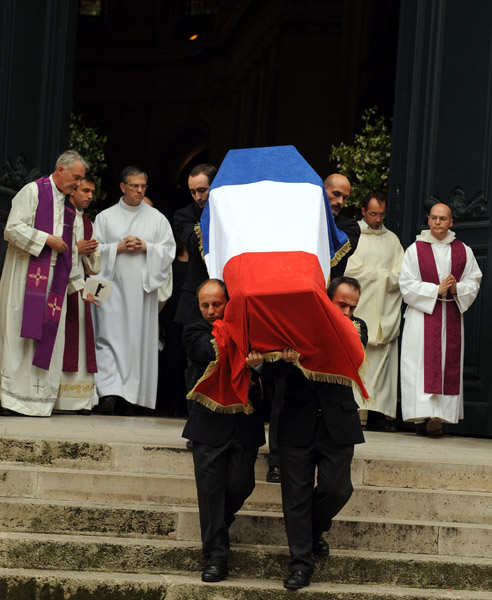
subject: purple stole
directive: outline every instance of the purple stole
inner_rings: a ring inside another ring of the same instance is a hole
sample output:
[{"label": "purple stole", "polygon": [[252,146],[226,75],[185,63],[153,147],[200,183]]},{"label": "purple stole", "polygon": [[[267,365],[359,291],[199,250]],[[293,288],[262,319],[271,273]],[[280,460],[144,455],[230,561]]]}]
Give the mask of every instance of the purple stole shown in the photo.
[{"label": "purple stole", "polygon": [[[446,311],[446,341],[444,373],[442,367],[442,301],[437,300],[433,313],[424,315],[424,392],[432,394],[459,395],[461,383],[461,316],[457,305],[454,299],[447,302]],[[416,244],[421,277],[423,282],[428,282],[440,285],[436,264],[431,243],[417,241]],[[461,279],[466,263],[466,250],[463,243],[456,239],[450,244],[451,250],[451,271],[457,282]],[[448,292],[447,299],[451,299],[452,295]]]},{"label": "purple stole", "polygon": [[[74,293],[67,296],[67,305],[65,335],[65,345],[62,371],[66,372],[78,372],[79,348],[79,312],[78,293]],[[87,302],[84,303],[85,317],[86,351],[87,373],[93,373],[97,372],[97,368],[95,348],[94,334],[90,304]],[[93,230],[91,220],[83,213],[84,235],[84,239],[87,240],[91,239]]]},{"label": "purple stole", "polygon": [[[52,250],[49,246],[45,245],[38,257],[31,255],[27,275],[22,324],[21,331],[21,337],[37,340],[32,364],[48,371],[58,329],[62,308],[72,264],[72,240],[75,211],[69,201],[65,199],[63,238],[68,247],[66,251],[58,254],[55,265],[50,289],[46,300]],[[42,177],[36,181],[38,188],[38,206],[36,212],[34,224],[35,229],[52,234],[53,230],[53,196],[51,183],[48,177]]]}]

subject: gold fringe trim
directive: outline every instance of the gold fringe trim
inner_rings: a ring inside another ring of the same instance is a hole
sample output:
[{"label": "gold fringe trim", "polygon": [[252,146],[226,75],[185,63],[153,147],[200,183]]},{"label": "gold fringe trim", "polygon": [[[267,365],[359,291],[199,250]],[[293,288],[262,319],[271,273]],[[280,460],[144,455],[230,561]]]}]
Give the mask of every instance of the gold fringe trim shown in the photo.
[{"label": "gold fringe trim", "polygon": [[274,351],[263,354],[264,359],[268,362],[275,362],[281,359],[282,357],[282,352],[278,351]]},{"label": "gold fringe trim", "polygon": [[213,412],[224,414],[237,414],[242,413],[249,415],[254,412],[254,408],[248,398],[248,405],[244,406],[242,403],[225,406],[221,405],[214,400],[201,393],[191,391],[188,395],[187,398],[198,402]]},{"label": "gold fringe trim", "polygon": [[[202,376],[196,383],[192,390],[187,394],[186,398],[200,403],[210,410],[220,413],[229,414],[234,414],[243,413],[249,415],[255,411],[248,397],[248,405],[245,406],[241,403],[225,406],[221,405],[211,398],[200,392],[195,392],[195,388],[202,382],[209,378],[215,371],[219,363],[218,349],[216,340],[212,338],[211,343],[214,349],[216,358],[209,363]],[[299,368],[305,377],[309,380],[321,382],[339,384],[351,387],[359,392],[364,404],[375,403],[371,397],[368,399],[364,398],[359,385],[355,381],[350,378],[345,376],[308,370],[299,363],[299,353],[295,350],[295,360],[291,363]],[[264,353],[264,360],[268,362],[275,362],[282,359],[282,352],[278,351]],[[363,380],[369,368],[370,364],[366,353],[364,349],[364,359],[362,364],[358,371],[359,376]],[[356,321],[353,325],[357,328]],[[360,325],[358,329],[360,333]]]},{"label": "gold fringe trim", "polygon": [[[299,353],[296,351],[295,355],[296,357],[292,364],[299,368],[305,377],[309,380],[328,383],[334,383],[344,385],[350,387],[358,391],[365,405],[366,404],[375,402],[371,397],[368,399],[364,398],[359,385],[355,381],[350,378],[345,376],[308,370],[299,363]],[[364,378],[368,371],[370,364],[366,353],[364,349],[364,360],[358,370],[359,377],[364,381]],[[274,352],[264,353],[264,359],[268,362],[275,362],[282,359],[282,352],[274,351]]]},{"label": "gold fringe trim", "polygon": [[220,404],[211,398],[200,392],[195,392],[196,387],[202,382],[209,378],[216,370],[219,364],[219,358],[217,342],[214,337],[211,341],[215,354],[216,359],[209,363],[204,372],[191,391],[187,394],[186,398],[198,402],[207,408],[215,412],[229,414],[243,413],[249,415],[254,412],[254,408],[250,402],[249,397],[247,406],[241,403],[224,406]]},{"label": "gold fringe trim", "polygon": [[196,223],[194,226],[194,231],[198,239],[199,245],[199,251],[204,262],[205,264],[205,260],[203,250],[203,243],[202,232],[201,228],[200,223]]},{"label": "gold fringe trim", "polygon": [[337,265],[343,257],[351,251],[351,245],[349,240],[347,240],[347,242],[340,248],[338,250],[333,257],[330,262],[331,267],[333,267]]}]

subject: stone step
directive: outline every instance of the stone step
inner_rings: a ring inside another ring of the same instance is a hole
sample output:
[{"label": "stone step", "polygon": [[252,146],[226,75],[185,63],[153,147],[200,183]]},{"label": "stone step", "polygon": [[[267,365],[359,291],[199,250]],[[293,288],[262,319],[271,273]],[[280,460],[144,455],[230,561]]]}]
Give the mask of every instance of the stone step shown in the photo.
[{"label": "stone step", "polygon": [[[0,569],[0,597],[4,600],[60,600],[64,598],[90,598],[101,600],[187,600],[261,600],[292,600],[292,591],[284,589],[281,580],[238,579],[232,576],[217,584],[203,584],[197,574],[188,576],[172,575],[93,573],[12,569]],[[490,592],[443,589],[426,590],[392,585],[360,585],[313,582],[310,586],[301,590],[302,597],[315,600],[392,600],[398,598],[402,600],[490,600]]]},{"label": "stone step", "polygon": [[[152,540],[118,539],[109,537],[37,535],[2,533],[0,537],[0,569],[38,569],[72,571],[123,573],[143,573],[183,575],[198,574],[203,567],[199,544]],[[489,592],[492,588],[492,560],[488,559],[377,552],[338,550],[332,552],[330,558],[316,560],[313,582],[337,584],[364,585],[392,585],[406,587],[463,590]],[[270,546],[233,546],[229,565],[231,577],[281,580],[285,576],[288,560],[287,550]]]},{"label": "stone step", "polygon": [[340,514],[349,517],[367,517],[371,516],[377,518],[458,522],[492,524],[492,492],[477,492],[446,490],[436,490],[413,488],[392,488],[388,487],[354,486],[354,492],[350,500]]},{"label": "stone step", "polygon": [[[0,499],[0,531],[50,534],[114,536],[200,542],[198,511],[193,507],[110,504],[96,504],[92,502],[80,502]],[[492,558],[492,525],[459,523],[414,521],[398,519],[392,521],[381,518],[346,518],[337,517],[330,532],[326,537],[332,548],[407,553]],[[287,546],[282,512],[243,511],[239,512],[231,530],[231,542],[243,544]]]},{"label": "stone step", "polygon": [[[0,465],[18,465],[69,468],[117,472],[180,475],[193,475],[192,453],[184,447],[184,440],[176,442],[174,446],[133,442],[90,443],[78,441],[22,439],[0,437]],[[468,456],[461,458],[455,455],[447,461],[438,460],[394,459],[389,456],[384,458],[378,453],[376,458],[371,458],[368,449],[363,445],[356,447],[352,468],[352,477],[354,484],[381,487],[391,487],[492,492],[492,448],[489,459],[480,458],[473,462]],[[259,454],[256,466],[257,481],[265,481],[267,469],[266,451],[263,447]],[[443,440],[430,440],[439,443]]]},{"label": "stone step", "polygon": [[[453,461],[444,462],[437,460],[418,460],[410,458],[400,460],[375,458],[361,458],[357,456],[358,446],[352,465],[352,479],[354,484],[383,487],[393,487],[465,491],[492,492],[492,446],[490,450],[490,455],[485,458],[486,462],[468,462],[458,455],[453,457]],[[484,456],[479,456],[480,461],[484,461]]]},{"label": "stone step", "polygon": [[[4,465],[0,472],[0,497],[55,499],[75,501],[112,502],[124,503],[171,504],[196,506],[196,490],[193,476],[93,471],[50,467]],[[367,486],[355,486],[353,497],[340,514],[345,517],[400,519],[483,524],[492,523],[492,493],[445,490],[413,489]],[[260,510],[281,510],[280,485],[258,480],[254,492],[245,504],[245,508]]]},{"label": "stone step", "polygon": [[[89,443],[77,441],[49,440],[33,440],[13,438],[0,438],[0,464],[34,465],[66,468],[143,473],[187,475],[193,475],[192,452],[186,448],[184,439],[181,447],[171,447],[162,445],[139,443]],[[266,475],[266,465],[261,464],[263,470],[259,475]],[[263,463],[261,457],[259,462]]]},{"label": "stone step", "polygon": [[[9,497],[70,500],[77,501],[146,503],[163,505],[172,504],[195,506],[197,502],[194,475],[163,475],[143,473],[108,472],[37,466],[4,465],[0,470],[0,497]],[[280,485],[259,481],[249,503],[251,507],[263,510],[271,508],[278,510],[281,505]]]}]

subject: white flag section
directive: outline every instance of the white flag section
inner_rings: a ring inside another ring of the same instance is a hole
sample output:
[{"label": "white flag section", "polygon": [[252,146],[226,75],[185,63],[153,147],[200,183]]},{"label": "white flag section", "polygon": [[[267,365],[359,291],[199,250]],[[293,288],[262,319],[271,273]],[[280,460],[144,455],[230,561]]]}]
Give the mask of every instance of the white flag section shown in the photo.
[{"label": "white flag section", "polygon": [[[246,252],[282,252],[303,251],[317,256],[326,282],[328,281],[330,272],[330,238],[327,225],[325,201],[322,186],[306,183],[290,183],[264,180],[252,183],[236,185],[224,185],[211,191],[209,199],[209,252],[204,256],[210,277],[223,279],[223,269],[229,260]],[[225,236],[223,232],[234,232],[234,235]]]}]

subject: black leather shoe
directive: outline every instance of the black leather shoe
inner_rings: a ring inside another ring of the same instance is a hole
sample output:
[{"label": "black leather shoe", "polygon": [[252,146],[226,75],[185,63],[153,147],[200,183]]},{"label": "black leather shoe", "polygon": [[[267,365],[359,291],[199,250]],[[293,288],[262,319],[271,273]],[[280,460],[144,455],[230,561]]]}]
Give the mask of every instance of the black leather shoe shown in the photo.
[{"label": "black leather shoe", "polygon": [[93,409],[95,413],[106,415],[114,415],[115,410],[116,406],[116,398],[113,396],[104,396],[99,399],[99,403]]},{"label": "black leather shoe", "polygon": [[126,416],[131,417],[137,416],[137,412],[136,407],[124,399],[120,399],[118,403],[116,412],[122,416]]},{"label": "black leather shoe", "polygon": [[202,573],[202,582],[218,582],[224,579],[228,576],[228,570],[227,565],[208,565]]},{"label": "black leather shoe", "polygon": [[297,590],[310,585],[310,581],[309,577],[306,573],[301,570],[296,570],[290,574],[288,578],[283,581],[284,588]]},{"label": "black leather shoe", "polygon": [[281,477],[280,468],[277,466],[270,466],[266,477],[266,481],[272,483],[281,483]]},{"label": "black leather shoe", "polygon": [[320,536],[313,539],[313,554],[319,556],[329,556],[329,552],[330,552],[328,543]]},{"label": "black leather shoe", "polygon": [[398,432],[395,424],[397,420],[381,420],[375,422],[369,423],[365,426],[366,431],[389,432]]}]

